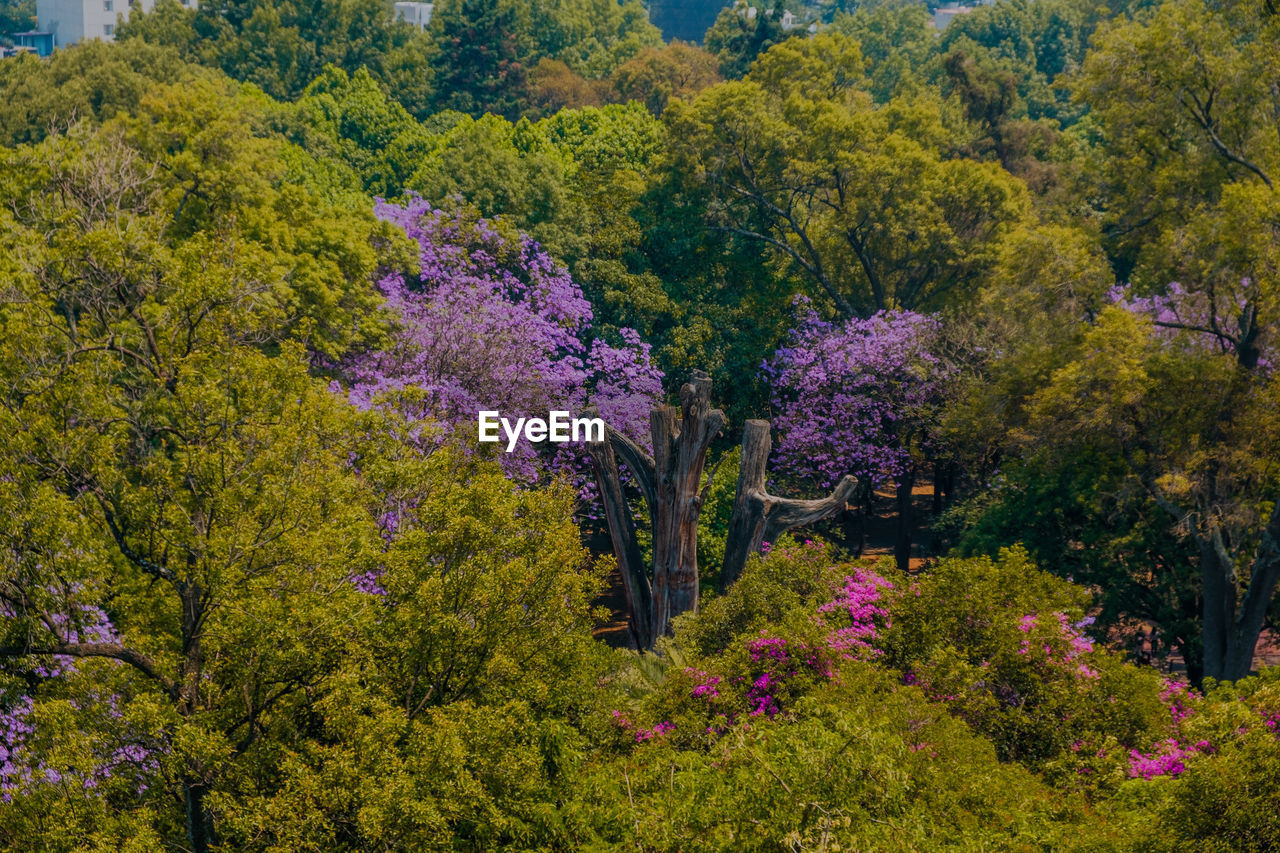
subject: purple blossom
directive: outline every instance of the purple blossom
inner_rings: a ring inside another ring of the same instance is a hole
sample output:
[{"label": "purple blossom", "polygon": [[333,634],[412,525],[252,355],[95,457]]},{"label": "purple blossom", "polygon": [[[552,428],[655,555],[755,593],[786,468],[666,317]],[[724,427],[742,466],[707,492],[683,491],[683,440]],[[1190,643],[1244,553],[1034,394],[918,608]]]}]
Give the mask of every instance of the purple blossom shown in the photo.
[{"label": "purple blossom", "polygon": [[[505,233],[487,219],[441,211],[416,196],[403,205],[379,202],[374,213],[399,226],[418,244],[421,272],[414,277],[392,272],[378,283],[398,328],[384,350],[365,353],[344,364],[351,402],[362,407],[393,405],[411,423],[409,440],[430,446],[456,435],[464,446],[475,448],[478,411],[497,411],[507,418],[544,417],[553,409],[576,414],[595,404],[609,424],[638,440],[647,431],[649,411],[661,392],[661,373],[651,364],[649,348],[632,329],[621,329],[619,346],[591,336],[592,307],[567,272],[527,235]],[[521,439],[512,453],[499,454],[505,470],[516,479],[531,483],[555,471],[584,471],[581,454],[558,444],[548,453]]]},{"label": "purple blossom", "polygon": [[[1235,293],[1223,288],[1210,292],[1188,289],[1179,282],[1170,282],[1162,293],[1146,296],[1135,296],[1130,285],[1115,285],[1108,293],[1109,301],[1133,313],[1149,317],[1155,327],[1157,339],[1167,346],[1190,352],[1217,353],[1238,357],[1241,341],[1253,337],[1248,327],[1258,322],[1253,313],[1257,303],[1257,288],[1251,278],[1241,278],[1239,288]],[[1275,365],[1275,356],[1268,346],[1275,341],[1254,341],[1252,345],[1263,344],[1257,359],[1257,368],[1267,372]]]},{"label": "purple blossom", "polygon": [[829,487],[851,472],[877,485],[905,474],[912,465],[910,447],[913,441],[928,440],[927,425],[953,367],[932,351],[940,325],[935,318],[910,312],[880,312],[867,319],[852,319],[840,325],[821,320],[805,298],[796,300],[798,322],[787,342],[761,369],[773,388],[773,400],[780,413],[774,421],[782,435],[777,451],[778,461],[791,472]]}]

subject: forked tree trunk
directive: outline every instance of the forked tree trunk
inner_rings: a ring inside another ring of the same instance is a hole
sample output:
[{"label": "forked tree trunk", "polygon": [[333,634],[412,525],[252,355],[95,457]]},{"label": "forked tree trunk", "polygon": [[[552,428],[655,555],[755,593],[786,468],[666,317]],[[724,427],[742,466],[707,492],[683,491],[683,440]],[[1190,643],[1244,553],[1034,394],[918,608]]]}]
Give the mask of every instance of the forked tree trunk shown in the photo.
[{"label": "forked tree trunk", "polygon": [[[708,445],[725,424],[723,412],[710,408],[710,377],[697,370],[681,390],[681,408],[661,406],[651,413],[652,456],[614,429],[606,427],[606,441],[587,443],[624,586],[630,632],[638,648],[647,649],[670,630],[671,620],[685,612],[696,611],[698,602],[697,521],[711,483],[702,483]],[[767,422],[749,421],[744,438],[742,464],[722,575],[724,586],[738,577],[748,555],[790,528],[824,519],[843,509],[856,487],[855,478],[847,477],[830,497],[819,501],[796,501],[773,497],[764,490],[770,441]],[[629,470],[644,497],[653,533],[653,558],[651,572],[643,567],[634,526],[620,480],[619,460]]]},{"label": "forked tree trunk", "polygon": [[775,497],[766,491],[767,463],[771,445],[770,425],[764,420],[750,420],[745,424],[737,489],[729,529],[721,575],[721,588],[725,589],[739,578],[750,554],[759,552],[764,543],[772,543],[782,534],[797,527],[812,524],[841,512],[857,489],[857,479],[851,476],[845,477],[828,497],[816,500],[798,500]]},{"label": "forked tree trunk", "polygon": [[[681,409],[663,405],[651,413],[652,456],[610,427],[605,442],[588,444],[622,576],[632,634],[639,648],[651,648],[656,639],[669,631],[672,618],[696,609],[698,597],[698,571],[696,545],[698,515],[706,495],[701,481],[709,444],[726,422],[722,411],[710,408],[710,376],[696,370],[681,390]],[[630,516],[620,482],[615,452],[637,482],[648,508],[653,534],[653,572],[647,573],[641,565]]]},{"label": "forked tree trunk", "polygon": [[639,649],[651,648],[655,639],[652,633],[652,602],[650,585],[644,567],[633,520],[623,491],[615,454],[610,441],[587,444],[592,457],[610,536],[622,579],[627,609],[627,622],[633,643]]}]

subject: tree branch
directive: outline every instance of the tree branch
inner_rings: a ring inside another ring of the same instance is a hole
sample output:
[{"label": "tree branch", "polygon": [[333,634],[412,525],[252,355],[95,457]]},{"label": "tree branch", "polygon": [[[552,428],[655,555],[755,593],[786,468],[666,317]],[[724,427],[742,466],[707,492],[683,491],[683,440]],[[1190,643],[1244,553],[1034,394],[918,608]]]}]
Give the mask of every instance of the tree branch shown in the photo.
[{"label": "tree branch", "polygon": [[118,643],[72,643],[57,641],[47,646],[0,646],[0,657],[15,658],[36,655],[59,655],[77,658],[101,657],[117,660],[130,665],[158,683],[167,695],[176,700],[178,691],[174,682],[162,675],[151,660],[137,651],[129,649]]}]

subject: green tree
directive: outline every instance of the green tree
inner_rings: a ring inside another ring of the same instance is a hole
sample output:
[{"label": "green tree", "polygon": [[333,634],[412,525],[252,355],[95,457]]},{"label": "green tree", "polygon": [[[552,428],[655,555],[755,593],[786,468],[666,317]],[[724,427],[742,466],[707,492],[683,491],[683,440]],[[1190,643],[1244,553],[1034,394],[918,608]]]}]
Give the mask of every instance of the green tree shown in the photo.
[{"label": "green tree", "polygon": [[[129,673],[107,681],[154,712],[147,735],[159,746],[160,783],[141,805],[162,810],[170,793],[183,804],[188,848],[208,851],[217,835],[207,798],[234,769],[257,759],[260,739],[295,719],[356,637],[352,620],[363,606],[348,579],[364,562],[374,536],[366,491],[347,463],[351,413],[309,374],[305,340],[332,358],[351,342],[366,293],[374,262],[371,216],[332,211],[297,187],[283,187],[271,140],[254,140],[242,107],[210,87],[145,98],[138,118],[121,118],[98,131],[81,124],[38,145],[6,153],[4,194],[9,287],[3,308],[6,500],[20,511],[5,521],[3,654],[10,662],[47,654],[120,662]],[[88,638],[74,621],[84,605],[105,610],[120,633],[120,640]],[[74,539],[48,534],[49,525],[78,533]]]},{"label": "green tree", "polygon": [[51,57],[16,56],[0,64],[0,142],[7,146],[39,141],[53,128],[63,128],[78,119],[106,120],[117,114],[134,110],[145,94],[158,84],[186,82],[214,78],[217,74],[186,64],[174,50],[137,44],[125,48],[93,40],[55,51]]},{"label": "green tree", "polygon": [[718,57],[720,75],[732,80],[742,78],[756,59],[774,45],[789,37],[780,26],[784,7],[780,0],[776,0],[769,6],[755,6],[744,0],[738,0],[732,5],[722,9],[704,39],[706,49]]},{"label": "green tree", "polygon": [[386,95],[366,69],[362,68],[351,75],[336,66],[327,66],[323,74],[311,83],[297,103],[297,118],[302,127],[295,135],[299,143],[314,155],[341,162],[356,171],[365,194],[392,199],[402,193],[420,163],[438,144],[438,140],[400,104]]},{"label": "green tree", "polygon": [[931,18],[926,8],[917,4],[885,5],[860,8],[851,14],[837,15],[831,24],[832,29],[849,36],[858,42],[867,66],[868,88],[878,103],[885,103],[896,95],[907,93],[927,80],[929,63],[937,50],[937,39],[932,30]]},{"label": "green tree", "polygon": [[432,31],[439,48],[432,65],[436,79],[436,108],[456,110],[477,117],[490,112],[514,121],[528,105],[531,95],[527,76],[536,60],[531,35],[531,9],[513,0],[450,0],[433,15]]},{"label": "green tree", "polygon": [[7,36],[20,32],[25,32],[34,29],[37,23],[36,16],[36,5],[34,0],[11,0],[0,7],[0,35]]},{"label": "green tree", "polygon": [[712,54],[693,45],[675,41],[661,49],[647,48],[612,72],[610,81],[619,98],[625,101],[637,100],[643,103],[655,115],[660,115],[672,98],[691,98],[705,88],[720,81],[716,59]]},{"label": "green tree", "polygon": [[900,100],[876,109],[863,89],[862,64],[857,45],[844,36],[824,34],[811,39],[786,42],[762,57],[745,80],[709,88],[690,105],[678,103],[666,112],[673,176],[704,196],[708,226],[723,233],[766,244],[784,266],[796,270],[836,311],[849,316],[893,307],[932,310],[961,297],[992,260],[1002,234],[1029,213],[1025,188],[996,165],[942,157],[946,136],[936,102]]},{"label": "green tree", "polygon": [[302,5],[265,0],[212,0],[195,10],[182,7],[174,0],[162,0],[149,14],[134,9],[116,33],[120,42],[144,42],[176,48],[186,60],[220,69],[235,79],[254,83],[276,98],[295,99],[330,63],[352,73],[364,66],[411,109],[422,109],[432,84],[427,61],[432,48],[428,37],[394,18],[392,7],[377,0],[324,0]]},{"label": "green tree", "polygon": [[[1233,679],[1248,673],[1255,643],[1280,579],[1280,558],[1274,556],[1280,530],[1280,516],[1269,508],[1275,487],[1265,461],[1272,452],[1264,437],[1277,412],[1267,362],[1280,298],[1280,228],[1280,200],[1273,182],[1280,171],[1280,138],[1266,120],[1278,107],[1276,80],[1280,80],[1280,20],[1266,8],[1234,3],[1221,5],[1167,4],[1143,21],[1118,23],[1101,34],[1076,90],[1090,105],[1104,142],[1097,169],[1106,193],[1108,234],[1121,274],[1132,278],[1140,294],[1151,294],[1155,330],[1188,342],[1189,352],[1165,362],[1136,359],[1134,369],[1167,377],[1169,388],[1196,381],[1203,390],[1176,403],[1138,384],[1132,393],[1149,402],[1150,412],[1132,416],[1154,420],[1138,436],[1152,445],[1127,448],[1126,470],[1186,535],[1200,566],[1205,675]],[[1167,435],[1161,431],[1175,404],[1188,407],[1181,431]]]}]

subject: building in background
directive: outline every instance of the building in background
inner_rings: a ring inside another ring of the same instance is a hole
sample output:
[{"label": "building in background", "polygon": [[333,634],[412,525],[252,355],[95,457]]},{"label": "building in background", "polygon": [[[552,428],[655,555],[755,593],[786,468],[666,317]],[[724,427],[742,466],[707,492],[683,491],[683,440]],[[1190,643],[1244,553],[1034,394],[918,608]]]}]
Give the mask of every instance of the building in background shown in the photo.
[{"label": "building in background", "polygon": [[952,20],[958,16],[968,14],[978,7],[985,5],[992,5],[995,0],[973,0],[969,3],[952,2],[946,5],[937,7],[932,14],[932,24],[939,33],[946,28]]},{"label": "building in background", "polygon": [[[127,17],[131,8],[135,6],[146,12],[150,11],[156,0],[134,0],[133,4],[125,0],[37,0],[37,15],[39,31],[43,34],[51,34],[54,47],[64,47],[88,39],[114,40],[115,29],[119,16]],[[177,0],[183,5],[195,9],[198,5],[198,0]]]},{"label": "building in background", "polygon": [[394,6],[397,19],[402,20],[420,30],[425,30],[428,26],[432,17],[433,3],[417,2],[396,2]]},{"label": "building in background", "polygon": [[48,32],[30,31],[12,34],[16,46],[12,48],[4,48],[4,56],[8,56],[23,52],[34,53],[39,56],[43,57],[51,54],[54,46],[53,34]]}]

